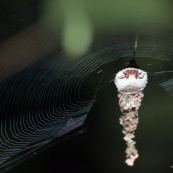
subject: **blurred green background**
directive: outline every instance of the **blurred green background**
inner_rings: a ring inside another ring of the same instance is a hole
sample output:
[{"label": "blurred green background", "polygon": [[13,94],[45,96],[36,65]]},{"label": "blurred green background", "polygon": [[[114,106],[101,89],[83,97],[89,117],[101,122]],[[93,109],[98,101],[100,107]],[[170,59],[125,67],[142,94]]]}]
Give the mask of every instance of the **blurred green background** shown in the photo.
[{"label": "blurred green background", "polygon": [[166,27],[170,27],[172,24],[172,1],[158,0],[129,0],[131,1],[123,0],[72,0],[51,0],[49,1],[45,1],[41,9],[43,13],[43,18],[51,24],[54,28],[56,30],[60,29],[63,47],[67,54],[81,55],[83,52],[87,51],[93,40],[95,35],[96,34],[108,32],[120,32],[124,31],[133,32],[141,28],[147,32],[149,29],[155,32],[158,32]]}]

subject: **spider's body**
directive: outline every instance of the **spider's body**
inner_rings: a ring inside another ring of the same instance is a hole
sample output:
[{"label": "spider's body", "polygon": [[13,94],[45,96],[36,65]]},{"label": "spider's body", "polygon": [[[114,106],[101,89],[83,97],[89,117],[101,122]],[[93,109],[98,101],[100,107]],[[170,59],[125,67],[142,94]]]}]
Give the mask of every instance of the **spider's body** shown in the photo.
[{"label": "spider's body", "polygon": [[133,76],[137,79],[142,79],[144,76],[145,75],[141,73],[143,72],[139,72],[139,69],[134,69],[136,70],[132,69],[128,69],[127,67],[127,69],[123,71],[123,76],[120,76],[117,78],[121,79],[125,78],[129,79],[130,76]]},{"label": "spider's body", "polygon": [[116,74],[114,82],[117,87],[119,92],[127,92],[140,91],[144,89],[146,85],[147,81],[147,73],[144,71],[140,69],[134,68],[126,68],[120,71]]}]

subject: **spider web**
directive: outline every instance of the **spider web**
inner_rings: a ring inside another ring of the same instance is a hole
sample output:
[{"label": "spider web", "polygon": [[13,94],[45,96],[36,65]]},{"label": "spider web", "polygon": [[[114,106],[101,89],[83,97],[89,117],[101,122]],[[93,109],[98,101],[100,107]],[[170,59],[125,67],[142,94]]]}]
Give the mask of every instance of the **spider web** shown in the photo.
[{"label": "spider web", "polygon": [[98,51],[98,55],[89,54],[78,60],[68,60],[61,55],[55,53],[55,55],[49,55],[31,67],[5,81],[1,82],[0,86],[1,108],[1,128],[0,151],[0,167],[2,172],[7,170],[22,160],[26,159],[31,155],[36,154],[39,149],[43,148],[60,137],[76,128],[81,126],[84,122],[88,113],[95,102],[95,98],[100,82],[100,78],[103,73],[94,71],[102,65],[112,60],[114,57],[106,58],[99,56],[105,52],[103,49],[103,52]]},{"label": "spider web", "polygon": [[[0,83],[0,113],[1,117],[0,136],[0,171],[3,172],[11,168],[22,160],[26,159],[30,156],[36,154],[41,148],[44,149],[47,145],[56,141],[62,136],[83,125],[89,112],[94,104],[98,90],[113,82],[116,72],[126,65],[131,58],[133,47],[133,39],[131,35],[127,35],[119,36],[115,35],[102,40],[99,40],[91,50],[84,56],[79,59],[68,59],[59,53],[55,53],[46,56],[33,66],[10,78]],[[137,63],[149,73],[149,81],[155,82],[168,91],[173,91],[172,80],[173,59],[172,40],[164,37],[162,39],[155,37],[146,37],[144,34],[140,39],[136,56]],[[157,78],[162,78],[161,82],[157,83]]]}]

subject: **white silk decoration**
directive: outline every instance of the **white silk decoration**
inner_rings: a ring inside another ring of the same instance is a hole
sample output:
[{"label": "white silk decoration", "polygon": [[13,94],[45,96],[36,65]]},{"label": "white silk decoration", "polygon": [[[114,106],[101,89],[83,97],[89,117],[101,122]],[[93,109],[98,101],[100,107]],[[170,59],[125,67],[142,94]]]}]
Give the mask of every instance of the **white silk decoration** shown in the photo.
[{"label": "white silk decoration", "polygon": [[126,152],[126,159],[125,163],[130,166],[133,166],[134,164],[135,159],[139,157],[138,152],[135,146],[136,142],[132,139],[135,138],[135,131],[137,127],[138,123],[138,110],[141,104],[144,95],[143,93],[143,89],[144,89],[146,85],[148,80],[147,73],[144,71],[140,69],[136,68],[125,68],[116,74],[114,82],[117,88],[118,92],[119,103],[120,109],[122,114],[120,118],[120,123],[123,127],[124,140],[125,140],[127,145]]}]

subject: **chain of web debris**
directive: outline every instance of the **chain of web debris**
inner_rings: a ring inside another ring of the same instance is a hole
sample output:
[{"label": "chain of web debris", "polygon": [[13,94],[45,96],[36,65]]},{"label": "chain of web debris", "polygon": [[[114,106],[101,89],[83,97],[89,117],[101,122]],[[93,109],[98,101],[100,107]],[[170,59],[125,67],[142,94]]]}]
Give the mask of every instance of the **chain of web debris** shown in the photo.
[{"label": "chain of web debris", "polygon": [[133,166],[135,159],[139,157],[138,152],[135,146],[135,144],[136,142],[132,139],[135,138],[135,134],[134,134],[138,124],[138,110],[141,104],[142,99],[144,95],[142,91],[137,91],[139,92],[120,92],[118,95],[119,99],[119,103],[122,114],[119,120],[120,120],[120,124],[123,126],[123,130],[122,131],[124,135],[124,140],[125,140],[127,145],[126,152],[126,164],[130,166]]}]

